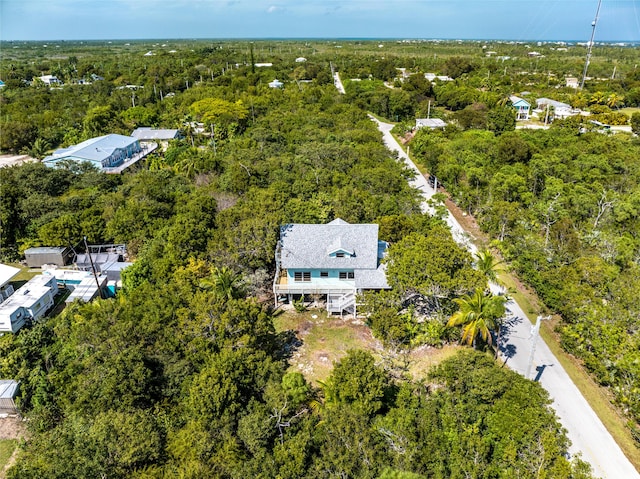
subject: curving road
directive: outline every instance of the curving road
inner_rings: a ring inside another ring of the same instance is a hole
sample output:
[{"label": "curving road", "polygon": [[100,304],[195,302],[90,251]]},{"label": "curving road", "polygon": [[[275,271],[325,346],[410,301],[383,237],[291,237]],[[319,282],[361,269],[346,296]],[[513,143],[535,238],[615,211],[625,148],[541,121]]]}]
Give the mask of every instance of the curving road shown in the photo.
[{"label": "curving road", "polygon": [[[604,479],[640,479],[640,475],[629,461],[543,340],[539,338],[535,346],[532,342],[532,325],[519,305],[514,300],[506,304],[509,311],[508,325],[503,328],[500,348],[504,359],[509,367],[523,375],[526,374],[532,347],[535,351],[532,370],[532,375],[549,393],[553,401],[552,405],[572,444],[570,450],[571,455],[580,454],[592,467],[595,475]],[[431,211],[427,201],[435,192],[415,165],[390,133],[394,125],[381,122],[370,116],[382,133],[385,145],[399,156],[416,174],[410,184],[420,190],[424,199],[422,205],[423,211]],[[452,214],[448,212],[447,222],[451,228],[455,240],[474,253],[476,247],[470,242],[469,238]]]}]

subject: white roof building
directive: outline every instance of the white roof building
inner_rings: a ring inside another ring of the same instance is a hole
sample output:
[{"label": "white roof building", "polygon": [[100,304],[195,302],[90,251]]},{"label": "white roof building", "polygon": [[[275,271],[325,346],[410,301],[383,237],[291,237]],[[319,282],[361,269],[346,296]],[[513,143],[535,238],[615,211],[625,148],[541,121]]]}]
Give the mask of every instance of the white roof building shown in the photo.
[{"label": "white roof building", "polygon": [[82,271],[55,269],[51,269],[44,272],[42,275],[52,279],[57,283],[61,283],[72,292],[64,302],[71,303],[76,300],[80,300],[85,302],[89,302],[100,296],[100,292],[98,288],[98,283],[105,294],[107,290],[107,276],[102,274],[97,274],[98,280],[96,284],[96,278],[91,271]]},{"label": "white roof building", "polygon": [[427,118],[425,119],[416,119],[416,129],[424,128],[423,127],[432,129],[439,128],[443,128],[447,125],[442,119],[434,118]]},{"label": "white roof building", "polygon": [[282,88],[284,85],[285,84],[277,79],[272,80],[274,81],[269,82],[269,84],[268,84],[270,88]]},{"label": "white roof building", "polygon": [[0,288],[4,287],[10,280],[20,272],[21,269],[10,266],[4,264],[0,264]]},{"label": "white roof building", "polygon": [[99,137],[92,138],[76,145],[56,150],[53,154],[44,158],[43,163],[47,166],[54,167],[61,161],[66,160],[78,162],[88,162],[106,172],[118,172],[136,162],[157,148],[157,143],[141,147],[137,138],[115,134],[110,134]]},{"label": "white roof building", "polygon": [[51,86],[52,85],[59,85],[63,83],[55,76],[53,75],[44,75],[39,77],[40,80],[47,85]]},{"label": "white roof building", "polygon": [[142,142],[145,141],[167,141],[179,138],[180,134],[178,129],[161,129],[149,127],[139,127],[134,130],[130,135]]},{"label": "white roof building", "polygon": [[54,304],[54,298],[58,291],[57,281],[54,277],[47,275],[38,275],[31,279],[0,305],[0,331],[5,332],[16,332],[23,327],[27,320],[36,320],[43,316]]}]

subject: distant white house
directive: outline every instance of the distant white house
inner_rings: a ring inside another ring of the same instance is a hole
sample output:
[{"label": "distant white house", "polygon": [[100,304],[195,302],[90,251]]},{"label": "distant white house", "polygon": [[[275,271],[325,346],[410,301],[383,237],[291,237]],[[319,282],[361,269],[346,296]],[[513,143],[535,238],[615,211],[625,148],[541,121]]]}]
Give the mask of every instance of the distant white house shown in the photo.
[{"label": "distant white house", "polygon": [[284,85],[285,84],[277,79],[272,80],[274,81],[269,82],[269,84],[268,84],[270,88],[283,88]]},{"label": "distant white house", "polygon": [[143,148],[137,138],[115,134],[111,134],[87,140],[79,144],[57,150],[51,155],[44,158],[43,162],[46,166],[55,167],[62,161],[88,162],[105,172],[116,173],[136,162],[148,154],[156,148],[158,144],[148,144]]},{"label": "distant white house", "polygon": [[52,75],[44,75],[39,77],[40,80],[47,85],[50,86],[62,85],[62,81],[59,80],[56,76]]},{"label": "distant white house", "polygon": [[434,118],[426,118],[422,119],[416,119],[416,129],[425,128],[435,129],[438,128],[443,128],[447,125],[442,119]]},{"label": "distant white house", "polygon": [[273,63],[269,62],[264,62],[260,63],[254,63],[254,66],[257,67],[269,67],[273,66]]},{"label": "distant white house", "polygon": [[178,129],[159,129],[148,127],[139,127],[132,132],[131,136],[139,140],[141,144],[148,143],[152,143],[156,142],[160,144],[165,151],[168,146],[169,141],[180,138],[181,136]]},{"label": "distant white house", "polygon": [[579,111],[572,108],[569,104],[547,98],[537,98],[536,103],[537,109],[544,113],[549,109],[553,108],[553,117],[558,118],[564,118],[577,115]]},{"label": "distant white house", "polygon": [[443,82],[452,81],[454,80],[450,77],[445,75],[437,75],[434,73],[429,72],[431,73],[425,73],[424,75],[427,80],[433,83],[437,78],[437,80]]},{"label": "distant white house", "polygon": [[54,277],[45,275],[37,275],[26,283],[7,299],[0,304],[0,331],[15,333],[25,325],[26,321],[31,320],[36,320],[43,316],[54,304],[54,298],[58,291],[57,281]]},{"label": "distant white house", "polygon": [[577,89],[579,87],[579,83],[577,78],[573,77],[565,77],[566,87]]},{"label": "distant white house", "polygon": [[295,62],[299,63],[304,62],[308,61],[307,60],[307,59],[303,57],[299,57],[295,59]]},{"label": "distant white house", "polygon": [[529,118],[530,107],[531,107],[530,103],[523,99],[519,97],[513,95],[508,98],[516,111],[516,121],[528,120]]}]

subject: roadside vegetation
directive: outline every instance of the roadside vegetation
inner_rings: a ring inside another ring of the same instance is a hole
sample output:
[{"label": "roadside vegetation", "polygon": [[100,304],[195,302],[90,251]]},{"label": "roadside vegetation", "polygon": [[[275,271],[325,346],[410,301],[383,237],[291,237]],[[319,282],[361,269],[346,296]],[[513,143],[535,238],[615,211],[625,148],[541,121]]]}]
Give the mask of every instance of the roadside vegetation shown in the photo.
[{"label": "roadside vegetation", "polygon": [[[125,272],[119,298],[71,305],[60,314],[0,340],[0,376],[21,381],[20,405],[30,431],[8,478],[75,477],[534,477],[542,470],[556,478],[590,478],[588,467],[578,459],[567,460],[568,443],[542,387],[494,363],[494,338],[502,313],[500,301],[486,291],[496,265],[459,248],[440,219],[420,213],[417,194],[406,183],[411,174],[386,150],[367,111],[398,122],[401,134],[409,133],[416,117],[437,116],[450,122],[443,132],[418,131],[410,142],[413,156],[441,180],[460,207],[477,217],[507,261],[564,320],[559,330],[564,348],[582,359],[597,381],[609,387],[635,433],[638,425],[638,313],[634,293],[639,289],[638,142],[629,135],[580,134],[583,123],[557,120],[550,131],[520,132],[504,99],[525,89],[572,101],[622,122],[617,107],[639,107],[640,93],[636,50],[605,47],[593,53],[613,56],[619,64],[614,80],[589,84],[583,94],[564,87],[560,79],[581,67],[582,51],[552,52],[532,61],[522,45],[492,45],[514,61],[487,58],[481,44],[389,43],[383,59],[376,45],[366,42],[256,42],[176,42],[148,57],[149,43],[79,45],[71,42],[52,53],[33,43],[0,50],[2,152],[26,152],[39,159],[54,149],[107,133],[129,133],[137,126],[180,128],[185,136],[135,169],[113,177],[73,163],[54,170],[35,163],[0,169],[0,257],[16,262],[28,246],[76,245],[85,235],[90,243],[126,243],[136,263]],[[350,222],[376,222],[390,246],[387,262],[391,291],[362,297],[364,323],[347,326],[314,311],[281,315],[271,308],[270,294],[278,227],[286,223],[325,223],[338,217]],[[331,65],[345,78],[347,95],[339,95],[331,82]],[[66,85],[50,89],[36,78],[44,72],[57,75]],[[611,76],[608,63],[593,60],[594,78]],[[449,76],[453,81],[425,81],[426,71]],[[274,77],[286,81],[283,90],[267,87]],[[398,67],[416,73],[401,82]],[[247,61],[274,63],[257,69]]]}]

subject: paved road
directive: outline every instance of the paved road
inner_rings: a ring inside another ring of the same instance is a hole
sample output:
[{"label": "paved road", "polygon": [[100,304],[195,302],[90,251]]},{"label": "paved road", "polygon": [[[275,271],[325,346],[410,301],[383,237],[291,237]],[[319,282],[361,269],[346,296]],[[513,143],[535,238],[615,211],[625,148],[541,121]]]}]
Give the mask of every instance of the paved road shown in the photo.
[{"label": "paved road", "polygon": [[[536,345],[531,375],[548,391],[553,401],[553,406],[572,443],[570,454],[580,453],[583,459],[590,463],[596,476],[606,479],[640,479],[640,475],[626,457],[543,340],[539,338]],[[511,300],[506,306],[511,314],[502,335],[501,346],[502,357],[510,368],[525,376],[532,347],[531,331],[532,325],[518,304]],[[393,125],[381,122],[371,117],[377,124],[387,147],[398,154],[417,175],[411,184],[421,191],[424,198],[423,211],[429,211],[430,207],[425,202],[435,193],[426,180],[390,133]],[[468,236],[450,212],[446,221],[451,226],[454,239],[471,250],[476,251]]]},{"label": "paved road", "polygon": [[339,93],[344,94],[346,93],[338,72],[335,72],[333,75],[334,79],[334,83]]}]

